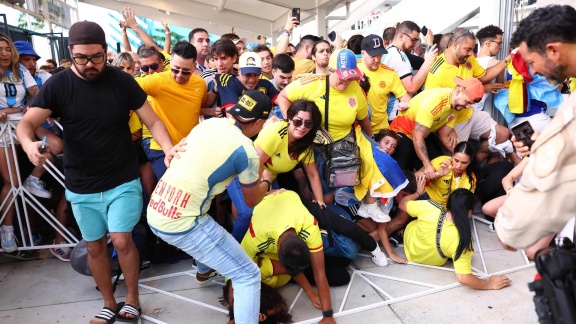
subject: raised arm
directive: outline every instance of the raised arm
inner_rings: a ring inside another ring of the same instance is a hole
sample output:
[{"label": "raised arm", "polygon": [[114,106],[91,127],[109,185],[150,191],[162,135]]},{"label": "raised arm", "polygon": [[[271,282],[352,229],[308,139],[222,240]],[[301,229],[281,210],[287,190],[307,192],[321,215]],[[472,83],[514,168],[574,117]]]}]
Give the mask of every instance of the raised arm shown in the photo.
[{"label": "raised arm", "polygon": [[163,48],[165,52],[170,53],[171,45],[171,31],[167,23],[161,22],[162,26],[163,26],[165,31],[165,35],[164,48]]},{"label": "raised arm", "polygon": [[124,21],[120,21],[120,26],[122,29],[122,43],[123,49],[125,52],[129,52],[132,51],[131,47],[127,34],[127,29],[126,25]]},{"label": "raised arm", "polygon": [[292,17],[291,12],[292,11],[289,11],[286,24],[282,33],[278,41],[275,52],[275,55],[288,52],[287,51],[290,40],[290,35],[292,34],[293,28],[299,24],[298,19],[297,21],[296,17]]},{"label": "raised arm", "polygon": [[432,45],[425,54],[424,58],[425,60],[423,64],[416,74],[412,76],[408,76],[402,79],[402,82],[404,86],[409,93],[414,94],[421,88],[425,81],[429,70],[431,66],[434,62],[438,53],[438,48],[437,50],[436,45]]},{"label": "raised arm", "polygon": [[131,28],[137,35],[142,42],[147,46],[155,46],[160,52],[162,49],[156,43],[152,38],[152,37],[139,27],[137,23],[135,18],[133,9],[129,7],[125,7],[122,11],[123,16],[125,20],[126,27]]}]

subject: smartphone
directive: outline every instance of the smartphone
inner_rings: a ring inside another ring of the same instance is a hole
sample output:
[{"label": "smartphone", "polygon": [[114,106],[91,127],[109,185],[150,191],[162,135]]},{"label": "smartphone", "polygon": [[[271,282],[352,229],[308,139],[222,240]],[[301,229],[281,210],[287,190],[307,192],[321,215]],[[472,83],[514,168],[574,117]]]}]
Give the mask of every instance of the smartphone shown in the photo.
[{"label": "smartphone", "polygon": [[47,140],[46,136],[43,136],[42,143],[41,142],[41,147],[39,149],[39,153],[44,153],[46,144],[46,140]]},{"label": "smartphone", "polygon": [[529,121],[525,121],[513,127],[512,127],[511,131],[516,138],[516,140],[521,142],[526,146],[530,148],[533,143],[532,139],[531,138],[534,133],[534,131]]},{"label": "smartphone", "polygon": [[300,23],[300,8],[294,8],[293,7],[292,12],[291,16],[293,17],[296,17],[298,22],[297,24],[299,25]]},{"label": "smartphone", "polygon": [[426,36],[428,32],[428,30],[426,26],[423,26],[421,29],[421,31],[422,35]]}]

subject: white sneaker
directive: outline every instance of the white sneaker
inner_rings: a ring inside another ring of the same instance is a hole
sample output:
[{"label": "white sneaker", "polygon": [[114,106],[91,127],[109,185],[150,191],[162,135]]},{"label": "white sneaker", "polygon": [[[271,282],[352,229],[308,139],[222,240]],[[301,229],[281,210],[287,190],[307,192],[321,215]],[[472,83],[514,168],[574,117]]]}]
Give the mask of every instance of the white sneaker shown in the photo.
[{"label": "white sneaker", "polygon": [[33,178],[29,176],[24,182],[23,185],[26,190],[33,195],[34,195],[41,198],[47,198],[45,199],[51,198],[52,194],[47,190],[45,188],[46,184],[42,181],[37,178],[31,179]]},{"label": "white sneaker", "polygon": [[390,222],[391,220],[390,216],[383,212],[379,207],[377,202],[371,204],[367,204],[363,203],[362,204],[358,210],[357,214],[362,217],[367,218],[371,218],[375,221],[379,223],[383,223]]},{"label": "white sneaker", "polygon": [[8,253],[16,251],[18,249],[15,236],[13,231],[5,231],[2,229],[0,229],[1,239],[1,246],[3,250],[3,251]]},{"label": "white sneaker", "polygon": [[495,233],[496,232],[494,227],[494,223],[490,223],[492,224],[488,225],[487,231],[493,233]]},{"label": "white sneaker", "polygon": [[381,250],[377,242],[377,246],[375,250],[370,252],[370,253],[372,257],[372,261],[377,265],[383,267],[387,266],[389,262],[386,256]]},{"label": "white sneaker", "polygon": [[[50,251],[53,256],[64,262],[70,262],[70,257],[72,252],[72,248],[66,247],[60,247],[56,248],[50,248]],[[63,242],[59,244],[68,244],[65,242]]]}]

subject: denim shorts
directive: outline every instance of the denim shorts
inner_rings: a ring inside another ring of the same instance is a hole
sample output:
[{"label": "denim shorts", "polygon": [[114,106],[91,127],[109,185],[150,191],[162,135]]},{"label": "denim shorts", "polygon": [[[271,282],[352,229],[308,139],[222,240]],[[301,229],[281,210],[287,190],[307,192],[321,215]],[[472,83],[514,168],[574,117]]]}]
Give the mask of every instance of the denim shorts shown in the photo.
[{"label": "denim shorts", "polygon": [[84,194],[79,194],[66,190],[66,198],[71,204],[73,212],[82,234],[83,239],[87,241],[95,241],[105,236],[107,232],[117,232],[122,233],[131,232],[140,219],[143,201],[142,190],[140,179],[136,179],[100,193]]}]

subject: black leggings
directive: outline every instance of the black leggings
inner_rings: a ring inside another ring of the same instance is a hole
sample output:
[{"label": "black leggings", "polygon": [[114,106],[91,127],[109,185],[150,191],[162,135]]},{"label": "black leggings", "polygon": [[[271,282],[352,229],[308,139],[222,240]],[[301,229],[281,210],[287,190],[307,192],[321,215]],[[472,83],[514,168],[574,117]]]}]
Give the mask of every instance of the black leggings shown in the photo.
[{"label": "black leggings", "polygon": [[[329,286],[340,286],[347,285],[350,281],[350,275],[346,268],[352,262],[349,259],[340,257],[325,257],[325,273]],[[310,283],[312,285],[316,285],[313,272],[312,267],[308,267],[304,272],[304,274]]]},{"label": "black leggings", "polygon": [[312,203],[305,198],[300,196],[301,201],[311,214],[317,219],[319,227],[322,229],[331,230],[350,238],[359,243],[364,250],[369,251],[374,251],[377,245],[376,241],[367,233],[358,226],[357,224],[342,217],[328,208],[322,208],[316,203]]}]

